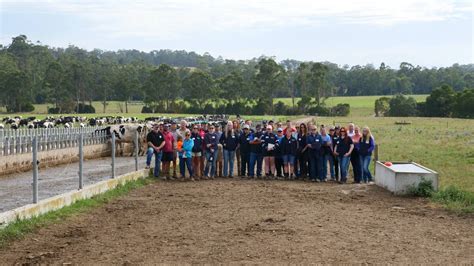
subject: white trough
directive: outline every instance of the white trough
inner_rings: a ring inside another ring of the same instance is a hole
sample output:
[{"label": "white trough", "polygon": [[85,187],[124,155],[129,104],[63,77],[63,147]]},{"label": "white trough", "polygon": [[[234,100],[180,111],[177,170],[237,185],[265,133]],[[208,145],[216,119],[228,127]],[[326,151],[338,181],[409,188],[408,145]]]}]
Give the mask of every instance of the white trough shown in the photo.
[{"label": "white trough", "polygon": [[423,179],[432,181],[433,187],[436,191],[438,188],[438,173],[428,168],[413,162],[399,162],[395,163],[391,166],[386,166],[383,162],[377,161],[375,165],[375,174],[376,172],[375,181],[376,185],[384,188],[394,193],[395,194],[402,195],[407,193],[409,188],[413,186],[417,186]]}]

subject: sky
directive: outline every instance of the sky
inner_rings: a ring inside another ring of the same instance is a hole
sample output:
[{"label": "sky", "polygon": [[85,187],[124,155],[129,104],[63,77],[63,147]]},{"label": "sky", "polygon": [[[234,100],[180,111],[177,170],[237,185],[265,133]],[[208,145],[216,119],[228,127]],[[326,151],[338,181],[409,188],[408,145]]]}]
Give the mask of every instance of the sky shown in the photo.
[{"label": "sky", "polygon": [[135,1],[111,0],[96,1],[40,0],[36,1],[0,0],[0,43],[7,46],[13,37],[24,33],[30,40],[54,47],[65,47],[73,45],[90,50],[95,48],[103,50],[135,49],[145,51],[165,49],[193,51],[201,54],[207,52],[215,57],[220,56],[227,59],[249,59],[263,55],[275,56],[277,60],[294,59],[305,61],[328,61],[342,65],[358,65],[373,64],[377,66],[382,62],[396,68],[403,62],[429,67],[449,66],[455,63],[465,64],[474,63],[473,0],[260,0],[139,0]]}]

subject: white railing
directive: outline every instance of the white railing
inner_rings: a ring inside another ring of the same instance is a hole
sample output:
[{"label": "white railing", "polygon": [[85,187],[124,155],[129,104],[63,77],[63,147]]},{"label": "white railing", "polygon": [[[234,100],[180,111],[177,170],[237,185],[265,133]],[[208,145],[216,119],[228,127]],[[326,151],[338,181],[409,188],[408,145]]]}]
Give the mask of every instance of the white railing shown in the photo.
[{"label": "white railing", "polygon": [[79,143],[79,137],[82,133],[84,141],[84,145],[90,145],[106,143],[107,139],[106,132],[100,127],[86,127],[82,128],[49,128],[27,129],[28,128],[13,130],[15,129],[0,129],[0,156],[6,156],[18,154],[32,153],[33,139],[36,135],[38,146],[38,152],[52,150],[62,149],[72,147],[78,147]]}]

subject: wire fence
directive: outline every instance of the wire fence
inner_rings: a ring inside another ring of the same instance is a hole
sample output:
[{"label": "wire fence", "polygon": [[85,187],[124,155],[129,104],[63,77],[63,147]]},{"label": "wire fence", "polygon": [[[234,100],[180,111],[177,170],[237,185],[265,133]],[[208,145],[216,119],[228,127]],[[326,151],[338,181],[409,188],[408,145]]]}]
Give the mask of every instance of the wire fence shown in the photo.
[{"label": "wire fence", "polygon": [[83,143],[85,146],[89,145],[102,144],[107,143],[107,133],[99,127],[86,127],[82,128],[49,128],[27,129],[19,129],[15,130],[11,129],[0,129],[0,156],[6,156],[29,153],[33,152],[33,139],[36,138],[39,152],[74,147],[78,147],[79,143],[79,136],[83,135]]}]

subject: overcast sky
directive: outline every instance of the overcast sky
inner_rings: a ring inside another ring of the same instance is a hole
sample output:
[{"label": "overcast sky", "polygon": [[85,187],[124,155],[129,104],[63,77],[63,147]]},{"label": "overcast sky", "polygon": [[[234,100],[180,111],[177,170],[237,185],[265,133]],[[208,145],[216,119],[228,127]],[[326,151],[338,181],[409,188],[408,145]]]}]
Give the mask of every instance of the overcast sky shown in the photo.
[{"label": "overcast sky", "polygon": [[0,0],[0,44],[9,44],[14,36],[25,34],[30,40],[56,47],[66,47],[71,44],[90,50],[96,48],[104,50],[135,49],[146,51],[164,49],[195,51],[199,53],[209,52],[212,56],[236,59],[250,59],[261,55],[274,56],[279,60],[290,58],[300,60],[329,61],[342,65],[347,64],[351,65],[372,63],[377,66],[383,61],[396,69],[403,60],[421,66],[447,66],[457,63],[474,63],[473,22],[473,5],[471,0],[270,0],[212,0],[202,1],[196,0],[88,1],[43,1]]}]

